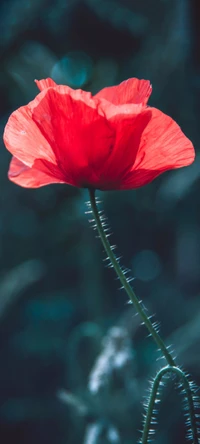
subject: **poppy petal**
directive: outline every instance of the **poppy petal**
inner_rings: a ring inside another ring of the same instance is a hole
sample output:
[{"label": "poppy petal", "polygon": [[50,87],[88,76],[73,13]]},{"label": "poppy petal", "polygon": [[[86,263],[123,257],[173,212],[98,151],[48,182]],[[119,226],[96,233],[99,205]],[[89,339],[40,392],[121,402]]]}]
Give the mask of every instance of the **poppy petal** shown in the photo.
[{"label": "poppy petal", "polygon": [[112,125],[114,126],[116,134],[114,146],[109,158],[104,166],[101,176],[101,182],[104,179],[105,184],[108,186],[106,179],[109,179],[109,182],[113,181],[113,183],[120,183],[125,174],[131,169],[136,159],[137,154],[140,144],[142,135],[148,123],[151,118],[151,113],[147,108],[145,111],[137,114],[133,113],[129,115],[125,114],[122,115],[120,114],[111,119]]},{"label": "poppy petal", "polygon": [[131,119],[133,115],[133,118],[140,113],[145,109],[143,104],[139,103],[139,104],[130,103],[132,104],[115,105],[108,101],[104,99],[100,100],[98,108],[107,119],[111,122],[122,121],[124,117],[125,118]]},{"label": "poppy petal", "polygon": [[95,97],[101,99],[105,99],[115,105],[119,105],[131,103],[134,104],[140,104],[146,105],[147,102],[151,94],[152,90],[152,86],[148,80],[140,80],[136,78],[130,78],[116,86],[108,87],[103,89],[96,94]]},{"label": "poppy petal", "polygon": [[184,134],[176,122],[168,116],[157,109],[153,108],[148,108],[148,111],[151,111],[151,118],[143,131],[134,164],[129,172],[122,179],[120,187],[122,189],[128,189],[140,187],[150,182],[160,174],[170,169],[175,169],[189,165],[194,161],[195,155],[194,147],[189,139]]},{"label": "poppy petal", "polygon": [[41,91],[50,87],[55,87],[58,85],[50,78],[46,78],[48,79],[44,79],[37,81],[39,80],[35,80],[35,82],[39,90]]},{"label": "poppy petal", "polygon": [[31,167],[34,162],[36,158],[45,159],[54,164],[56,164],[56,159],[52,149],[50,145],[36,124],[33,120],[32,115],[32,108],[39,103],[42,98],[48,89],[38,95],[34,101],[29,103],[29,105],[20,108],[11,114],[4,131],[4,142],[7,148],[11,153],[12,155],[16,157],[29,167]]},{"label": "poppy petal", "polygon": [[98,110],[98,101],[92,98],[91,94],[80,90],[69,90],[69,88],[64,86],[58,86],[55,88],[48,88],[44,97],[33,110],[32,119],[52,148],[56,156],[57,161],[61,169],[67,173],[70,171],[70,176],[74,178],[74,182],[78,186],[97,185],[99,172],[109,156],[113,146],[115,137],[115,132],[101,111]]},{"label": "poppy petal", "polygon": [[10,164],[8,175],[9,179],[13,182],[23,187],[30,188],[35,188],[39,187],[53,183],[62,183],[66,182],[66,177],[62,176],[62,175],[59,169],[53,165],[51,168],[44,164],[44,162],[40,160],[36,160],[31,168],[26,165],[15,157],[13,157]]}]

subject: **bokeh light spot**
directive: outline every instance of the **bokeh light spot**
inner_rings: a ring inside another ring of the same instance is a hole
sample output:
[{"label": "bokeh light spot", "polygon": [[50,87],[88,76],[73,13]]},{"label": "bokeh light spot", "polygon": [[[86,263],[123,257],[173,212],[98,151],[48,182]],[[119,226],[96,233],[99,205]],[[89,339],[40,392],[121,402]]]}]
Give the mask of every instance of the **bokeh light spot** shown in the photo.
[{"label": "bokeh light spot", "polygon": [[56,83],[61,84],[66,84],[74,88],[80,88],[90,80],[92,75],[93,69],[93,64],[92,60],[86,53],[82,52],[75,51],[69,53],[56,63],[53,67],[51,72],[51,76],[55,81]]}]

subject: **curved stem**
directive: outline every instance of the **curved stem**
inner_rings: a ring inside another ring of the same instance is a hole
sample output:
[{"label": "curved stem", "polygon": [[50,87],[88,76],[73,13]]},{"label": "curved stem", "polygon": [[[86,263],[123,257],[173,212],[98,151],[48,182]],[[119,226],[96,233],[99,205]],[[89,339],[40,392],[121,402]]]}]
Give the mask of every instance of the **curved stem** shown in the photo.
[{"label": "curved stem", "polygon": [[163,354],[167,362],[171,366],[175,366],[175,363],[172,357],[160,336],[157,332],[152,323],[146,314],[142,307],[140,302],[132,289],[125,276],[117,260],[115,255],[112,250],[103,228],[98,211],[95,198],[95,191],[90,189],[89,191],[91,207],[98,232],[105,250],[116,273],[120,279],[121,283],[125,290],[131,301],[134,305],[136,309],[153,338],[159,348]]},{"label": "curved stem", "polygon": [[156,376],[154,380],[151,392],[147,409],[147,415],[146,415],[141,444],[148,444],[149,432],[151,428],[151,423],[153,415],[154,406],[155,406],[156,399],[161,381],[165,374],[170,373],[174,373],[180,379],[186,394],[188,407],[189,420],[191,427],[193,442],[193,444],[198,444],[198,430],[196,424],[195,416],[195,412],[193,400],[192,393],[189,382],[185,374],[180,368],[172,366],[166,366],[159,371]]}]

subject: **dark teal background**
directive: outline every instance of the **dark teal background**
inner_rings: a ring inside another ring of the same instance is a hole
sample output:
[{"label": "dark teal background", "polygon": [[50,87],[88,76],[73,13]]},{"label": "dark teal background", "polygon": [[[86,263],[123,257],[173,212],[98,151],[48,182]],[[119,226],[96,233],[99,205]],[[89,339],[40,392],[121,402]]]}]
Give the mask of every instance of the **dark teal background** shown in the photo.
[{"label": "dark teal background", "polygon": [[[106,267],[102,247],[88,221],[86,202],[88,198],[87,191],[59,185],[54,185],[34,190],[23,189],[9,182],[7,176],[10,155],[1,141],[0,154],[0,399],[0,441],[4,444],[76,444],[137,443],[142,425],[143,401],[151,378],[164,362],[159,360],[159,354],[127,299],[113,271]],[[200,384],[200,209],[200,195],[199,188],[200,166],[199,148],[200,138],[200,36],[199,32],[200,8],[197,0],[67,0],[5,0],[0,2],[0,125],[2,131],[11,112],[34,98],[38,91],[33,80],[51,76],[56,82],[95,92],[105,86],[112,85],[130,77],[149,78],[154,88],[149,104],[159,108],[175,119],[193,142],[196,150],[196,161],[191,167],[166,173],[151,184],[135,191],[98,193],[113,234],[110,239],[122,256],[122,264],[131,270],[132,284],[138,296],[161,324],[160,331],[167,344],[171,344],[179,364],[187,370],[196,384]],[[181,397],[170,382],[163,393],[154,443],[171,444],[186,443]],[[98,386],[97,394],[91,393],[91,381]]]}]

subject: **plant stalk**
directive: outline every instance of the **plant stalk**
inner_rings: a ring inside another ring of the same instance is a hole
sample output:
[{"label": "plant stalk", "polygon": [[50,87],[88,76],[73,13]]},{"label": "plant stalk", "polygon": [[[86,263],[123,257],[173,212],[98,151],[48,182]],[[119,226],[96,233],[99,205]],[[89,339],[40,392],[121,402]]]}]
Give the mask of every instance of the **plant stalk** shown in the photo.
[{"label": "plant stalk", "polygon": [[198,437],[198,428],[196,422],[194,402],[191,387],[186,375],[184,373],[180,368],[173,366],[166,366],[159,371],[154,379],[152,387],[148,405],[147,410],[142,437],[141,444],[148,444],[149,440],[149,435],[151,428],[151,424],[154,412],[155,404],[159,389],[159,386],[163,378],[166,374],[171,373],[175,374],[180,380],[186,397],[188,409],[188,422],[191,428],[191,436],[194,444],[199,444]]},{"label": "plant stalk", "polygon": [[97,229],[101,240],[108,257],[117,275],[131,302],[132,302],[149,332],[152,337],[161,351],[167,362],[169,366],[176,366],[175,362],[173,358],[169,352],[162,339],[154,327],[150,319],[146,314],[132,288],[127,280],[125,275],[111,247],[102,225],[98,210],[96,203],[95,194],[95,190],[89,188],[90,203]]}]

